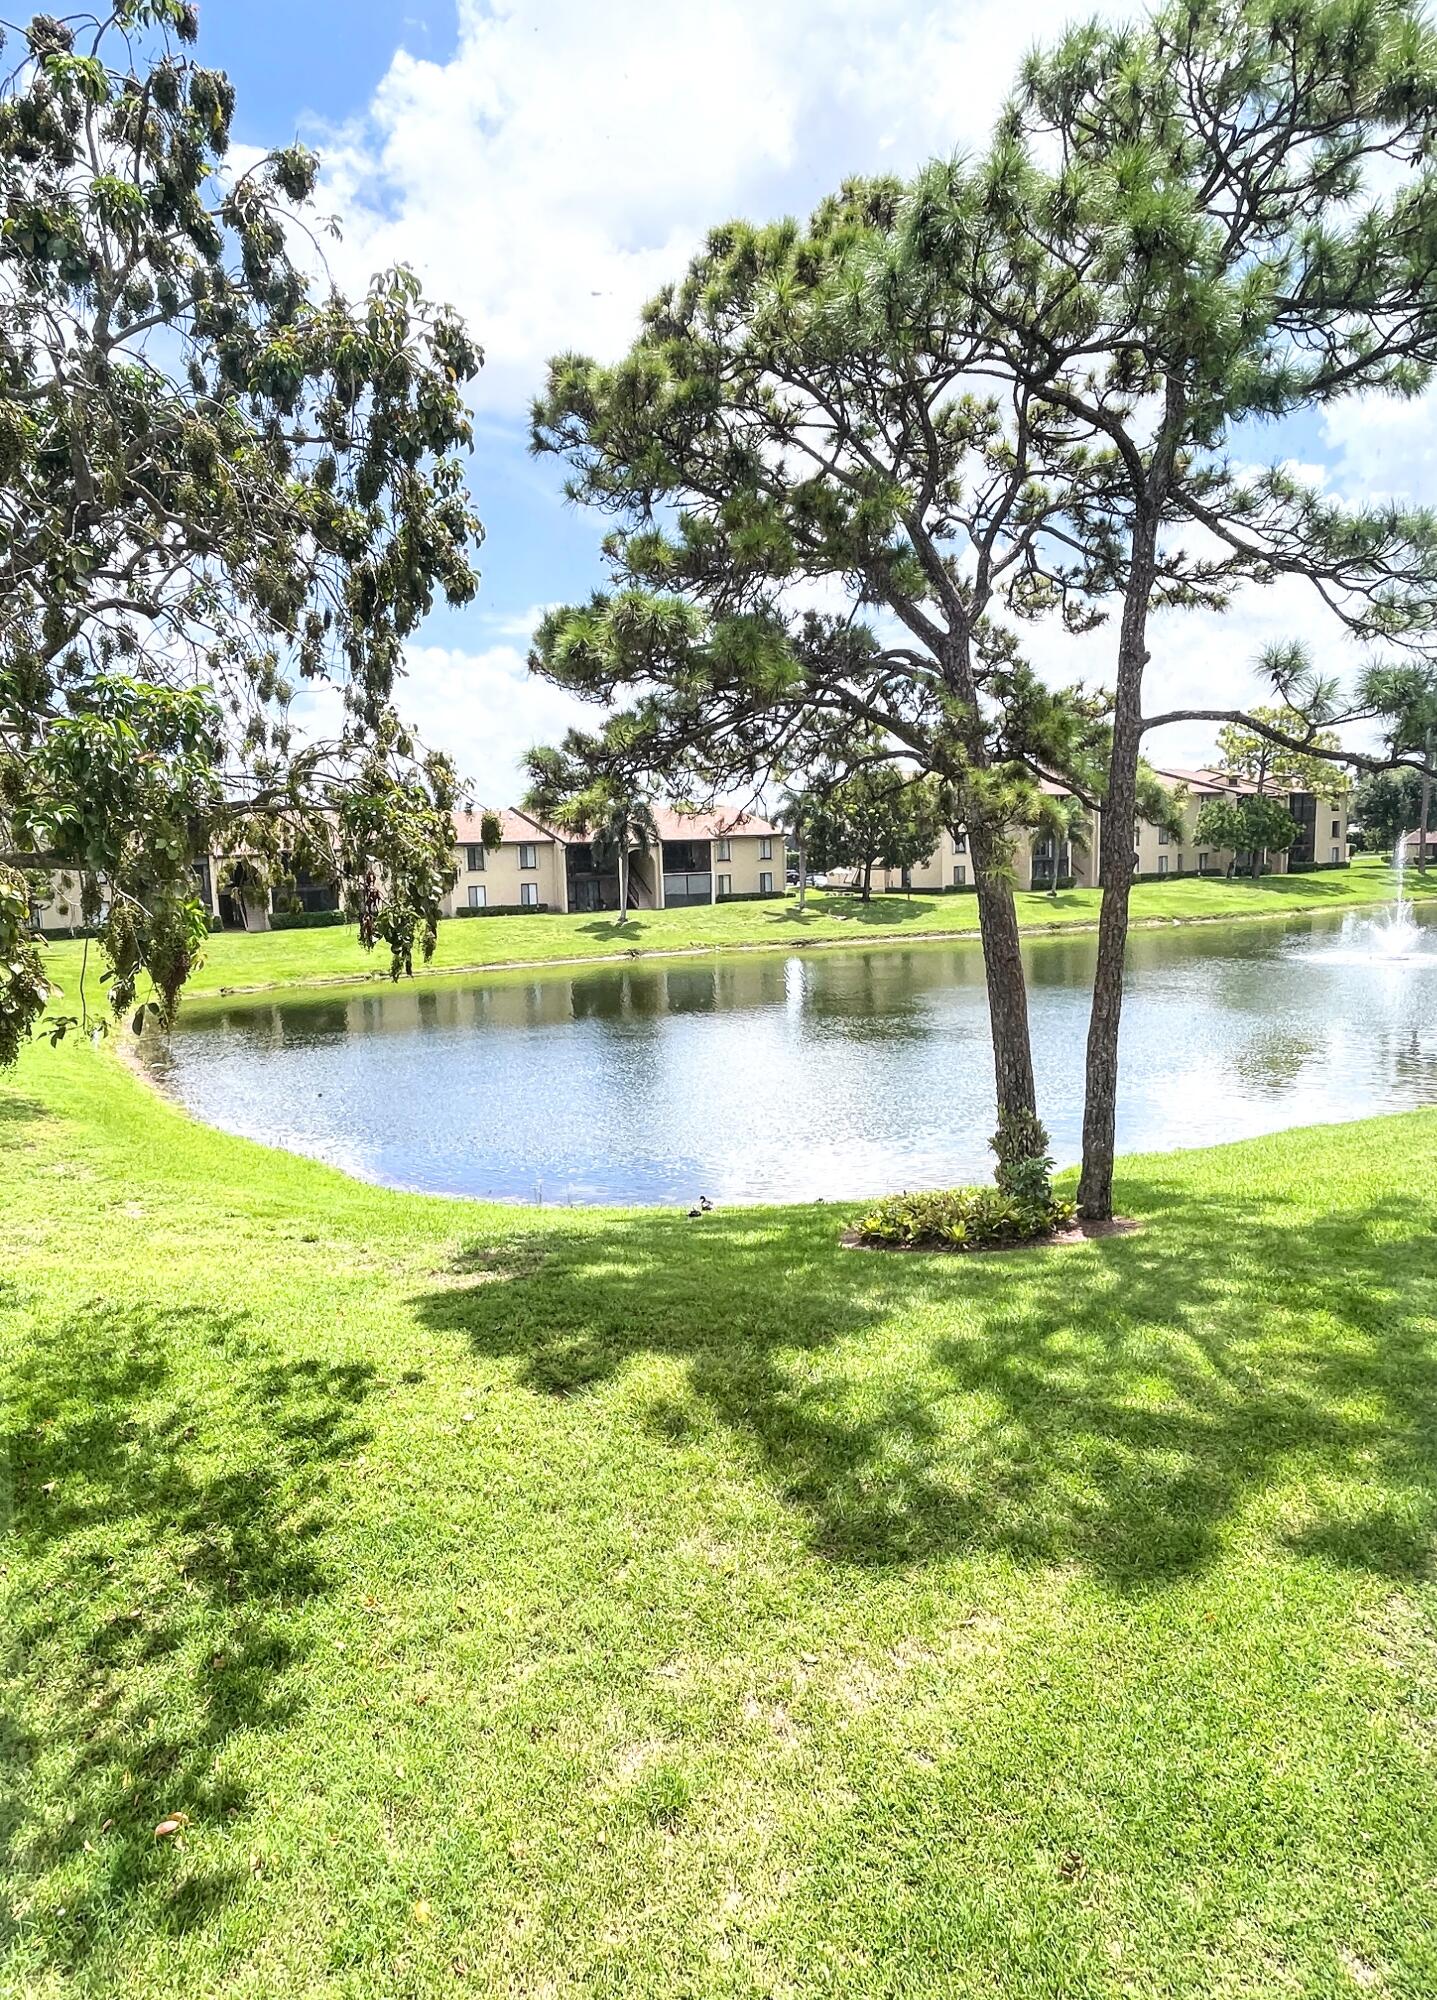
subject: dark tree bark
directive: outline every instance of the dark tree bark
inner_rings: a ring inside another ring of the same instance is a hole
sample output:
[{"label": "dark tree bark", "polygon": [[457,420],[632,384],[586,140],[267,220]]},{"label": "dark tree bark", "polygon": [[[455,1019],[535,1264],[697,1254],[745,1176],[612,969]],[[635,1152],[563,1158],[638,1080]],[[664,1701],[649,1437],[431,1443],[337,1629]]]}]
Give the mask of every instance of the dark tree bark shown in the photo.
[{"label": "dark tree bark", "polygon": [[1142,735],[1142,679],[1147,660],[1146,625],[1155,572],[1159,512],[1155,505],[1134,519],[1130,567],[1119,640],[1117,678],[1108,784],[1105,799],[1101,871],[1102,887],[1097,956],[1087,1049],[1082,1168],[1078,1193],[1078,1212],[1085,1221],[1111,1219],[1120,1024],[1137,810],[1137,777]]},{"label": "dark tree bark", "polygon": [[1420,873],[1426,874],[1427,862],[1428,832],[1432,801],[1433,779],[1433,732],[1429,729],[1426,735],[1424,762],[1421,779],[1419,819],[1418,868]]},{"label": "dark tree bark", "polygon": [[1013,891],[1003,872],[997,842],[986,829],[975,825],[969,829],[969,844],[974,866],[994,1060],[997,1104],[1000,1122],[1016,1111],[1037,1116],[1024,967]]}]

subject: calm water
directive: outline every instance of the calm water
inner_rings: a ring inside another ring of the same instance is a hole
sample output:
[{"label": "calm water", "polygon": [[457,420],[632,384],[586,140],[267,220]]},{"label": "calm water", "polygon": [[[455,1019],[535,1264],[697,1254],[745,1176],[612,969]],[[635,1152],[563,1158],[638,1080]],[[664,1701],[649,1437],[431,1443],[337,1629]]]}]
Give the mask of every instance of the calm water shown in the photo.
[{"label": "calm water", "polygon": [[[927,945],[848,953],[828,951],[504,977],[466,987],[368,988],[351,996],[245,1004],[191,1019],[147,1053],[161,1081],[199,1115],[226,1129],[317,1156],[367,1179],[420,1190],[553,1203],[685,1203],[833,1198],[988,1177],[993,1107],[985,996],[977,948]],[[1119,1139],[1123,1150],[1174,1148],[1437,1101],[1437,927],[1398,963],[1372,956],[1368,920],[1351,915],[1263,926],[1141,932],[1131,941]],[[1094,940],[1037,940],[1026,950],[1041,1103],[1061,1162],[1079,1154],[1082,1063]]]}]

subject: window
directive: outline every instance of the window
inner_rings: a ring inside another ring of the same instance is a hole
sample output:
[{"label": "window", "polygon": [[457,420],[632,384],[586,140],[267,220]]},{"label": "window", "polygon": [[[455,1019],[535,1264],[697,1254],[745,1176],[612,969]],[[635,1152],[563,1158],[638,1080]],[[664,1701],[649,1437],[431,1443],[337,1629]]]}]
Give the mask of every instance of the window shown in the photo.
[{"label": "window", "polygon": [[1331,848],[1330,859],[1335,864],[1340,863],[1341,856],[1339,847],[1335,845]]},{"label": "window", "polygon": [[[720,899],[732,893],[732,877],[728,874],[720,874],[717,879],[717,894]],[[726,842],[720,845],[726,847]]]},{"label": "window", "polygon": [[715,859],[722,861],[731,861],[731,841],[727,838],[719,838],[715,844]]},{"label": "window", "polygon": [[1339,818],[1333,818],[1331,825],[1331,836],[1335,840],[1340,839],[1341,829],[1341,823]]},{"label": "window", "polygon": [[1169,829],[1166,827],[1160,827],[1158,831],[1158,843],[1160,847],[1169,845],[1170,839]]},{"label": "window", "polygon": [[708,904],[712,901],[714,878],[710,873],[701,871],[672,871],[666,868],[663,877],[663,897],[665,906],[671,908]]},{"label": "window", "polygon": [[1208,853],[1199,853],[1197,865],[1199,874],[1207,873],[1209,858]]},{"label": "window", "polygon": [[962,864],[955,864],[953,871],[953,885],[960,888],[966,886],[966,867]]},{"label": "window", "polygon": [[480,844],[469,844],[466,849],[466,861],[467,871],[471,873],[484,872],[486,865],[486,855],[484,847]]},{"label": "window", "polygon": [[1166,875],[1168,872],[1168,858],[1165,854],[1158,857],[1158,875]]},{"label": "window", "polygon": [[472,909],[481,909],[485,907],[487,893],[485,885],[477,884],[471,884],[468,888],[468,906]]},{"label": "window", "polygon": [[966,832],[960,832],[954,835],[955,853],[967,853],[967,837]]},{"label": "window", "polygon": [[759,894],[769,894],[773,893],[774,877],[771,871],[762,871],[759,877]]},{"label": "window", "polygon": [[519,850],[519,866],[521,870],[537,870],[537,849],[534,843],[520,843]]},{"label": "window", "polygon": [[759,851],[760,859],[772,859],[772,838],[767,836],[761,838]]},{"label": "window", "polygon": [[520,884],[520,899],[522,907],[536,907],[539,902],[539,888],[537,883],[527,881]]}]

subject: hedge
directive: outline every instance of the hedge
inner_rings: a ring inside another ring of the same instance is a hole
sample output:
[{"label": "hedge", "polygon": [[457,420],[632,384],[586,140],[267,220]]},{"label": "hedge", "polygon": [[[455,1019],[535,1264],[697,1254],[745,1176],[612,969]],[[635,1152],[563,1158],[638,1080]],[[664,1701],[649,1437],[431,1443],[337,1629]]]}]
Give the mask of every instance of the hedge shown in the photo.
[{"label": "hedge", "polygon": [[342,910],[319,911],[275,912],[271,915],[269,927],[273,930],[305,929],[335,927],[343,925],[348,919]]},{"label": "hedge", "polygon": [[456,908],[451,914],[456,918],[475,918],[524,915],[535,915],[549,913],[550,906],[545,903],[512,905],[487,905],[475,908],[466,904]]}]

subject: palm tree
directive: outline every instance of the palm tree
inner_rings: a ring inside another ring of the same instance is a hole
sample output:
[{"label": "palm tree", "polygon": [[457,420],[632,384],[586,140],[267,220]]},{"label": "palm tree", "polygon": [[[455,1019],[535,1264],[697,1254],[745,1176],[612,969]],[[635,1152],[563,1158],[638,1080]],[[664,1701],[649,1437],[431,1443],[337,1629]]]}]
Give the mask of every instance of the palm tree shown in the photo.
[{"label": "palm tree", "polygon": [[798,888],[797,909],[802,912],[806,907],[808,830],[816,809],[815,787],[789,784],[782,793],[777,805],[778,823],[792,838],[797,852]]},{"label": "palm tree", "polygon": [[587,796],[586,829],[595,860],[602,866],[612,863],[617,869],[619,892],[619,924],[627,923],[630,859],[633,849],[645,850],[660,845],[660,834],[651,806],[642,795],[612,781]]},{"label": "palm tree", "polygon": [[1071,850],[1086,851],[1089,839],[1089,824],[1085,810],[1079,800],[1069,795],[1058,796],[1044,792],[1039,794],[1031,822],[1034,839],[1046,837],[1052,840],[1054,849],[1052,873],[1048,887],[1050,897],[1056,901],[1061,854],[1065,846]]}]

